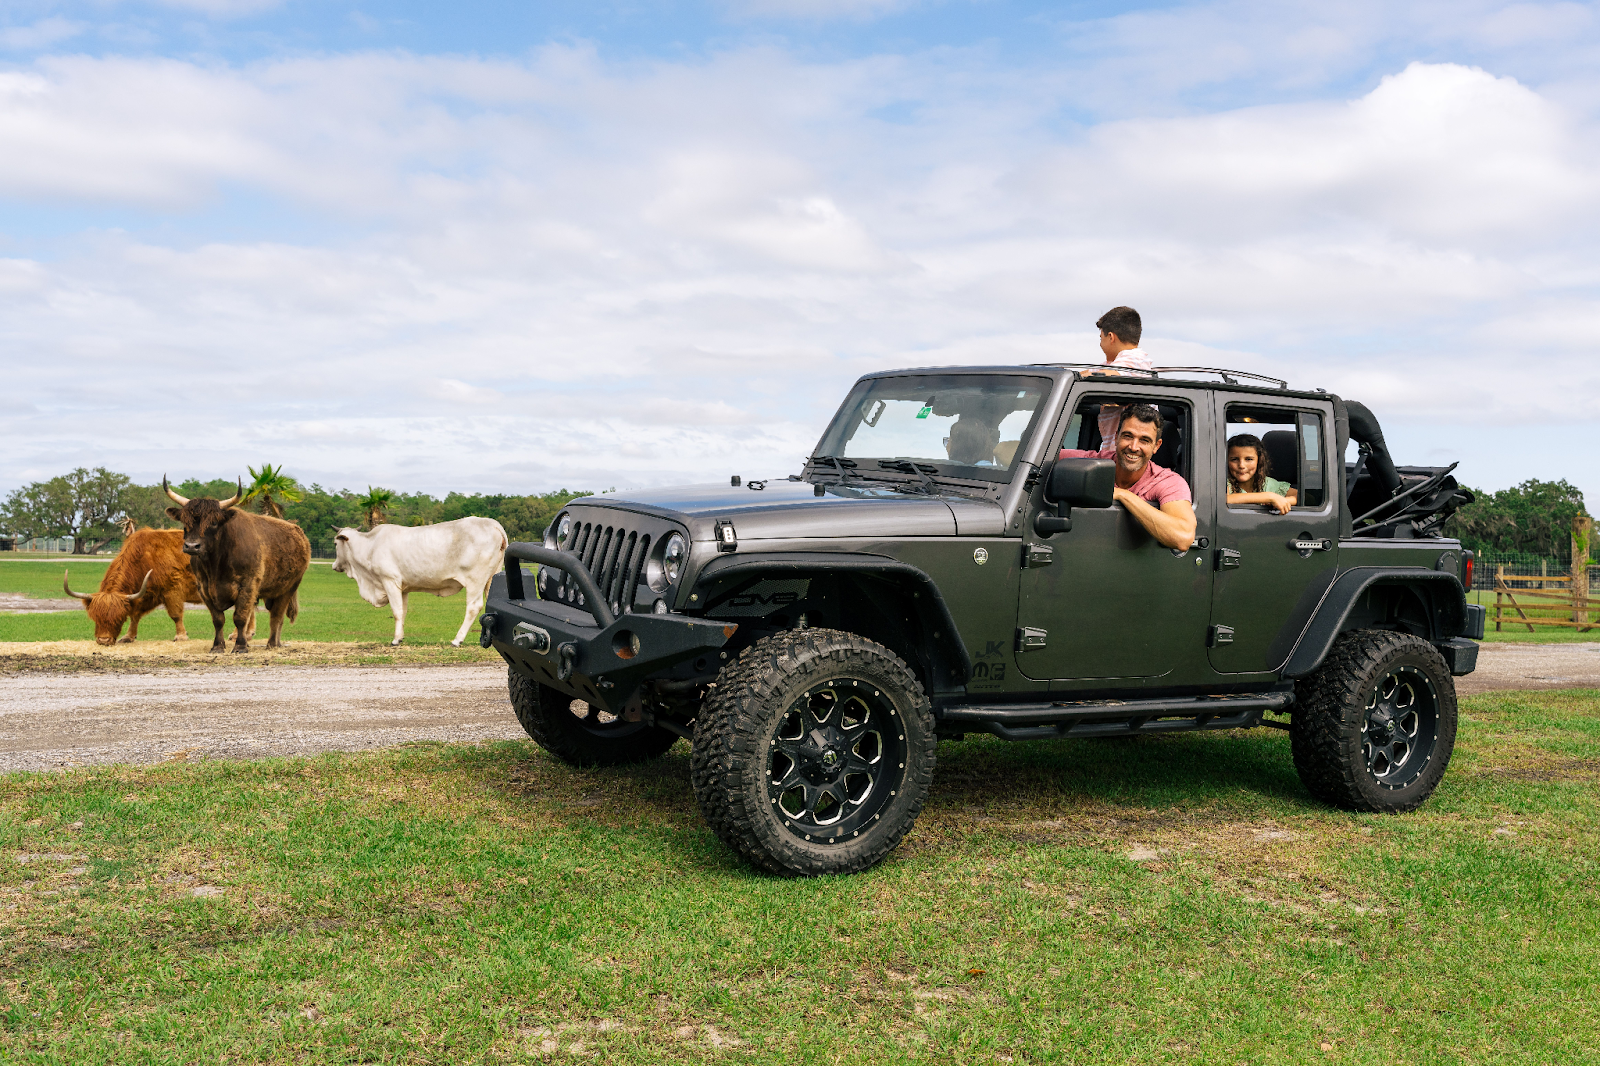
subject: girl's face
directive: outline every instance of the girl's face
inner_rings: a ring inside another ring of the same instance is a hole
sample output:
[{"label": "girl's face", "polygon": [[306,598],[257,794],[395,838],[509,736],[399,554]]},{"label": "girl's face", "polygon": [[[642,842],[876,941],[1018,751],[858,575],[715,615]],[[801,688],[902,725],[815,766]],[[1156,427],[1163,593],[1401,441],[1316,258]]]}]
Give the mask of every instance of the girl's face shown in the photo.
[{"label": "girl's face", "polygon": [[1247,446],[1235,446],[1228,449],[1228,467],[1230,476],[1236,483],[1245,484],[1253,479],[1258,465],[1258,458],[1255,448]]}]

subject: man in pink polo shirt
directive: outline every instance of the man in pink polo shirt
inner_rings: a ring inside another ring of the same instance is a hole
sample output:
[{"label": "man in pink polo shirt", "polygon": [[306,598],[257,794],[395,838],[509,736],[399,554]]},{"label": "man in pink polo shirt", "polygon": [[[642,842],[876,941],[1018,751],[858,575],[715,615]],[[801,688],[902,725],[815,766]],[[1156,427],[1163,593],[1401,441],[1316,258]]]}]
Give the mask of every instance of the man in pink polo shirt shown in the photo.
[{"label": "man in pink polo shirt", "polygon": [[1116,459],[1116,498],[1157,541],[1168,548],[1186,550],[1192,545],[1197,525],[1189,486],[1182,476],[1150,461],[1160,445],[1163,420],[1158,408],[1145,404],[1131,404],[1122,409],[1114,446],[1105,446],[1098,452],[1076,449],[1061,449],[1059,458],[1086,457]]}]

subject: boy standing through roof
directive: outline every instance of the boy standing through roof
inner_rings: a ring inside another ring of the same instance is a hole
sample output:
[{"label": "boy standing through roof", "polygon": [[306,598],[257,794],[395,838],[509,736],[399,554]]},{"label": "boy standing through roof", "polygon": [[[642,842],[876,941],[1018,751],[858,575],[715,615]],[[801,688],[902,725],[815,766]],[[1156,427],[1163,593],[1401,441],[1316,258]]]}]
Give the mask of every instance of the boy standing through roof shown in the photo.
[{"label": "boy standing through roof", "polygon": [[[1118,306],[1103,314],[1095,324],[1100,332],[1100,346],[1105,358],[1105,368],[1085,371],[1085,375],[1106,375],[1119,376],[1124,373],[1140,376],[1153,369],[1153,363],[1145,352],[1138,346],[1142,333],[1142,322],[1138,312],[1129,306]],[[1121,405],[1102,405],[1098,419],[1103,446],[1110,446],[1115,439],[1119,425]]]},{"label": "boy standing through roof", "polygon": [[[1138,346],[1142,333],[1140,314],[1132,307],[1118,306],[1105,313],[1095,324],[1100,332],[1100,345],[1107,367],[1124,368],[1131,371],[1149,371],[1154,367],[1147,354]],[[1120,374],[1122,370],[1098,370],[1094,373]]]}]

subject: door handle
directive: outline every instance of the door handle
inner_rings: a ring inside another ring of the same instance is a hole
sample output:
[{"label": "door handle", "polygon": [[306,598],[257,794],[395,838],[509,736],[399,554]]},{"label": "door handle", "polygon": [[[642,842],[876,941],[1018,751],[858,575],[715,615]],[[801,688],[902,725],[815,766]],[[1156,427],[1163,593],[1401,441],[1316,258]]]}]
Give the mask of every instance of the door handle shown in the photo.
[{"label": "door handle", "polygon": [[1297,551],[1303,558],[1309,558],[1314,551],[1327,551],[1332,549],[1334,542],[1330,539],[1319,539],[1301,538],[1288,541],[1286,546],[1291,550]]}]

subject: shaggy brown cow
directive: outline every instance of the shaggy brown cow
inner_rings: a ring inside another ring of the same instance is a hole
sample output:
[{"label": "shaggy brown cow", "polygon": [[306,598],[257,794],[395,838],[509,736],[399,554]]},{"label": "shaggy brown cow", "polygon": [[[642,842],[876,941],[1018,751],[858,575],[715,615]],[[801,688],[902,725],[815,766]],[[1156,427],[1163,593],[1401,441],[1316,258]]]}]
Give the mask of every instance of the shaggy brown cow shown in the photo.
[{"label": "shaggy brown cow", "polygon": [[71,590],[66,573],[62,584],[67,594],[81,600],[95,627],[96,643],[108,646],[116,643],[125,621],[130,627],[122,642],[135,642],[141,617],[162,605],[177,628],[173,641],[189,640],[183,619],[184,603],[203,603],[199,588],[183,549],[182,531],[146,529],[132,532],[108,567],[96,594],[79,594]]},{"label": "shaggy brown cow", "polygon": [[240,511],[236,506],[242,493],[242,482],[235,496],[221,502],[210,498],[187,499],[174,492],[163,477],[163,490],[179,507],[168,507],[167,513],[183,524],[183,546],[216,630],[211,653],[224,652],[225,611],[232,607],[236,626],[234,653],[247,653],[256,602],[262,600],[270,613],[269,648],[282,646],[281,631],[285,619],[294,620],[298,613],[297,590],[310,563],[310,544],[300,527],[284,520]]}]

